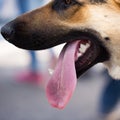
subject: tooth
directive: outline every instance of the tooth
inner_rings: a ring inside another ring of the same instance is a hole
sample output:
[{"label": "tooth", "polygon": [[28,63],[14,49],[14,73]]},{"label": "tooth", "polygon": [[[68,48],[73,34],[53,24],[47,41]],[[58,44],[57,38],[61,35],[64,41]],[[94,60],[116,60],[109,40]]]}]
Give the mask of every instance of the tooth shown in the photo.
[{"label": "tooth", "polygon": [[82,53],[77,53],[77,58],[78,58],[82,56]]},{"label": "tooth", "polygon": [[85,52],[87,48],[86,49],[86,45],[81,44],[80,49],[79,48],[80,52],[84,53]]},{"label": "tooth", "polygon": [[52,75],[54,71],[54,70],[49,68],[48,71],[50,75]]},{"label": "tooth", "polygon": [[88,44],[87,42],[86,47],[89,48],[90,46],[89,42]]},{"label": "tooth", "polygon": [[85,44],[87,45],[81,44],[79,50],[81,51],[79,52],[85,53],[86,50],[88,50],[86,49],[90,47],[90,44],[89,43]]}]

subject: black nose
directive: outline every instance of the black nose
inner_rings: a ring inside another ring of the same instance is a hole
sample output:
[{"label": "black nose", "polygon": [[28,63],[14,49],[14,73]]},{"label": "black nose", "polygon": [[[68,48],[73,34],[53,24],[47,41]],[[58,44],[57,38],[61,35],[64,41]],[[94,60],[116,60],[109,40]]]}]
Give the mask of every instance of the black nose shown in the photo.
[{"label": "black nose", "polygon": [[12,27],[11,23],[9,23],[7,24],[1,28],[1,33],[3,37],[7,40],[11,39],[13,37],[14,31],[13,27]]}]

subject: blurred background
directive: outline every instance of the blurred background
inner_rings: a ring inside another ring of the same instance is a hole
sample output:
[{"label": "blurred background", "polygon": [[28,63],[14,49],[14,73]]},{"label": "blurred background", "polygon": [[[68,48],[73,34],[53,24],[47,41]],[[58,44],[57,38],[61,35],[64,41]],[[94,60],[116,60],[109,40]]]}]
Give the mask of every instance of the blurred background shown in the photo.
[{"label": "blurred background", "polygon": [[[78,81],[77,87],[73,96],[67,106],[64,110],[58,110],[50,106],[47,100],[44,89],[47,81],[49,80],[50,76],[49,72],[52,72],[52,69],[54,69],[57,58],[61,49],[63,45],[55,47],[49,50],[39,51],[36,52],[23,50],[16,47],[4,40],[0,34],[0,120],[103,120],[103,116],[107,116],[117,109],[120,108],[118,104],[120,99],[120,81],[114,82],[112,78],[109,77],[102,64],[98,64],[84,75]],[[43,5],[50,1],[48,0],[0,0],[0,29],[6,22],[10,21],[18,16],[23,13],[42,6]],[[110,119],[113,120],[115,119]]]}]

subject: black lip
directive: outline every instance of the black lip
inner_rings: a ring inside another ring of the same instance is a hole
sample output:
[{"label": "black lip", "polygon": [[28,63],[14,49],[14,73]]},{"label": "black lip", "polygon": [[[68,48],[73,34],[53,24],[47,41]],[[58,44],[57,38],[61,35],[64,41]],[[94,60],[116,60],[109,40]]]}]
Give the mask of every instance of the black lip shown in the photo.
[{"label": "black lip", "polygon": [[63,43],[70,42],[77,40],[83,40],[90,39],[88,40],[93,41],[97,43],[97,44],[101,44],[101,42],[100,42],[102,38],[99,34],[99,33],[94,30],[89,29],[77,30],[72,29],[67,32],[62,31],[62,29],[55,32],[54,34],[55,30],[53,33],[45,33],[45,31],[39,31],[41,30],[33,31],[29,32],[23,31],[18,30],[14,32],[14,36],[13,36],[9,39],[6,40],[11,43],[20,48],[30,50],[38,50],[47,49]]}]

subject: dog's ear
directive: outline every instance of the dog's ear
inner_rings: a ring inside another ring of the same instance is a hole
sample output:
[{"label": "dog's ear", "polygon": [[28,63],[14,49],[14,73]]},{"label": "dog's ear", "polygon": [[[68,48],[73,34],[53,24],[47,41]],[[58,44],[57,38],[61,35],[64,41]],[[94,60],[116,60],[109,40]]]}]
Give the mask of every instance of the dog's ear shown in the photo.
[{"label": "dog's ear", "polygon": [[120,4],[120,0],[115,0],[116,3]]}]

